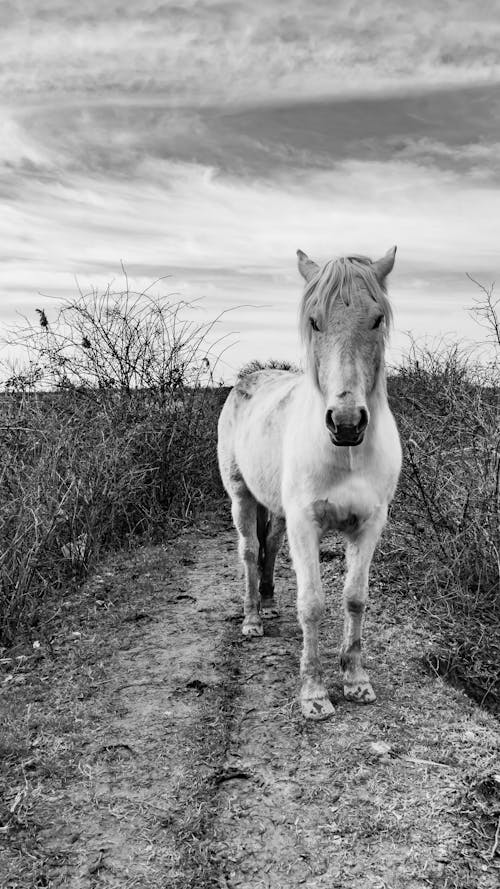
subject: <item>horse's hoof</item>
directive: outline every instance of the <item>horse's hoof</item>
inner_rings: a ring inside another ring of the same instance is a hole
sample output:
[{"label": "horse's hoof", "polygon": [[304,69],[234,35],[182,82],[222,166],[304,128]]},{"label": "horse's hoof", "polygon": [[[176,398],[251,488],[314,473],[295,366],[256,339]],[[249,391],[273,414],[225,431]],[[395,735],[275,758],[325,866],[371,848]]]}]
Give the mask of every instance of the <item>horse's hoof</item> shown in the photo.
[{"label": "horse's hoof", "polygon": [[306,719],[318,721],[327,719],[333,715],[335,710],[329,698],[326,696],[321,698],[301,699],[301,710],[303,715]]},{"label": "horse's hoof", "polygon": [[251,617],[253,618],[245,618],[241,629],[242,635],[249,637],[262,637],[264,634],[264,630],[262,622],[259,618]]},{"label": "horse's hoof", "polygon": [[372,703],[377,699],[371,683],[367,682],[351,682],[353,683],[344,684],[344,697],[348,700],[357,703],[364,704],[368,704]]}]

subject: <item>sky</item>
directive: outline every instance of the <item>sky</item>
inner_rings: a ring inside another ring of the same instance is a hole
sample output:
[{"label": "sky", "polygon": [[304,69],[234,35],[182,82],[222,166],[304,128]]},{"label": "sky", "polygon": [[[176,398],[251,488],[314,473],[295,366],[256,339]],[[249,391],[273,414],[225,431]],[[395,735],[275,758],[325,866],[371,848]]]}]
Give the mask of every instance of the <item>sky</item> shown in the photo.
[{"label": "sky", "polygon": [[396,316],[390,356],[397,363],[412,337],[437,342],[442,336],[473,343],[485,336],[467,313],[477,291],[467,273],[488,286],[500,271],[500,0],[423,0],[417,5],[391,0],[311,0],[253,0],[119,3],[85,0],[73,5],[61,0],[18,0],[0,4],[0,194],[0,326],[6,331],[21,313],[36,319],[35,307],[45,307],[50,321],[58,299],[73,298],[78,288],[123,286],[122,262],[137,291],[162,278],[152,291],[197,301],[191,312],[197,322],[221,316],[215,328],[228,347],[220,361],[218,373],[230,382],[238,366],[253,358],[300,358],[296,316],[302,288],[295,263],[298,247],[320,264],[338,255],[361,253],[376,259],[397,243],[397,262],[388,287]]}]

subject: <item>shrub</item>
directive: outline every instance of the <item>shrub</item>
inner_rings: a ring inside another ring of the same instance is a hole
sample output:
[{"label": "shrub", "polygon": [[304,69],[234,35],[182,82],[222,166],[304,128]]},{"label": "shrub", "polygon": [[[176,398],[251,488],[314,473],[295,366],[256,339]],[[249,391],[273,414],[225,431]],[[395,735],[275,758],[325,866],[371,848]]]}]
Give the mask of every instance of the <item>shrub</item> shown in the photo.
[{"label": "shrub", "polygon": [[183,304],[131,294],[128,288],[125,292],[82,295],[75,301],[64,305],[53,323],[41,309],[39,328],[29,325],[15,332],[15,340],[29,350],[29,362],[8,377],[0,404],[0,636],[5,643],[36,622],[41,603],[51,594],[82,578],[102,549],[125,545],[138,538],[159,539],[222,494],[216,461],[216,426],[222,394],[213,384],[207,340],[211,328],[182,321]]},{"label": "shrub", "polygon": [[396,563],[403,566],[412,589],[431,618],[439,646],[430,659],[434,667],[458,681],[462,681],[477,698],[496,707],[500,698],[500,685],[497,666],[500,653],[500,560],[499,556],[500,506],[500,391],[498,365],[479,366],[455,347],[437,354],[425,349],[414,349],[405,363],[389,381],[389,389],[404,446],[404,465],[398,493],[393,509],[390,539],[398,554]]},{"label": "shrub", "polygon": [[[38,621],[41,604],[55,591],[60,598],[67,585],[81,580],[103,548],[124,546],[138,538],[159,539],[206,508],[212,508],[223,495],[216,462],[216,424],[227,389],[213,385],[213,356],[207,344],[214,325],[196,326],[184,320],[185,303],[131,292],[127,285],[125,291],[83,294],[62,306],[54,321],[40,308],[38,324],[16,329],[13,339],[28,351],[28,360],[8,378],[0,404],[0,637],[6,643]],[[500,374],[498,362],[480,367],[456,347],[439,352],[414,348],[399,371],[389,379],[389,391],[401,433],[405,460],[388,532],[392,570],[430,616],[437,646],[430,660],[435,668],[467,686],[477,699],[493,707],[499,707],[500,603],[499,511],[500,505]],[[498,306],[492,289],[482,288],[474,312],[486,324],[493,344],[500,348]],[[262,366],[254,362],[246,372]]]}]

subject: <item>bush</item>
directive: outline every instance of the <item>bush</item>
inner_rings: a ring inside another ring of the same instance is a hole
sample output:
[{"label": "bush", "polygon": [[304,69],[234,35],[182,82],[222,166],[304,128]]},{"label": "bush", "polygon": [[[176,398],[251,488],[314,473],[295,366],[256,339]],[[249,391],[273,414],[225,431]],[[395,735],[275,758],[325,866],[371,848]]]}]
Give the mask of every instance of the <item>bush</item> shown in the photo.
[{"label": "bush", "polygon": [[[213,356],[206,345],[213,326],[196,326],[183,320],[185,304],[129,291],[82,294],[62,307],[54,322],[40,308],[39,323],[15,330],[13,339],[29,351],[28,361],[8,378],[0,404],[0,636],[5,643],[37,623],[43,603],[83,577],[103,548],[124,546],[137,539],[159,539],[223,497],[216,461],[216,425],[227,390],[213,385]],[[429,614],[437,646],[430,660],[434,668],[463,684],[480,702],[499,708],[500,602],[499,511],[500,503],[500,365],[477,366],[456,347],[440,353],[414,348],[403,366],[388,381],[405,453],[402,476],[388,531],[391,571]],[[498,306],[493,289],[482,288],[474,311],[496,346],[500,348]]]},{"label": "bush", "polygon": [[16,331],[16,340],[29,350],[29,362],[8,377],[0,404],[0,636],[5,643],[37,622],[40,606],[51,594],[82,578],[103,549],[125,545],[136,539],[159,539],[222,494],[216,462],[216,427],[223,391],[213,386],[206,342],[209,327],[196,327],[181,320],[183,305],[133,294],[125,292],[83,295],[62,308],[53,324],[40,309],[40,325]]},{"label": "bush", "polygon": [[439,646],[431,657],[431,664],[439,671],[464,684],[473,695],[484,703],[497,707],[500,700],[498,665],[500,653],[500,560],[499,556],[500,506],[500,386],[498,365],[478,366],[456,347],[437,354],[425,349],[413,350],[405,364],[389,382],[391,402],[396,415],[404,447],[404,465],[398,493],[393,509],[390,538],[397,553],[395,564],[402,566],[412,590],[432,619]]}]

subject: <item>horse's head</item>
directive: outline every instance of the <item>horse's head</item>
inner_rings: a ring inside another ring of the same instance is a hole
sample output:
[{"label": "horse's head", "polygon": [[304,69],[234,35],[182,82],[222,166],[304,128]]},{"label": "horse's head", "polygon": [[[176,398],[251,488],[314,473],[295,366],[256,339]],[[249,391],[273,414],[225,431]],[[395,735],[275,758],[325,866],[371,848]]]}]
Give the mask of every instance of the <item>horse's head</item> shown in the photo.
[{"label": "horse's head", "polygon": [[354,256],[330,261],[321,268],[301,251],[297,251],[299,269],[306,282],[301,308],[301,328],[306,347],[309,366],[315,383],[323,398],[325,410],[325,422],[333,444],[340,446],[354,446],[362,443],[370,418],[370,409],[379,386],[384,384],[384,357],[385,337],[391,321],[391,309],[386,295],[385,280],[394,265],[396,249],[394,246],[383,258],[373,262],[366,257]]}]

